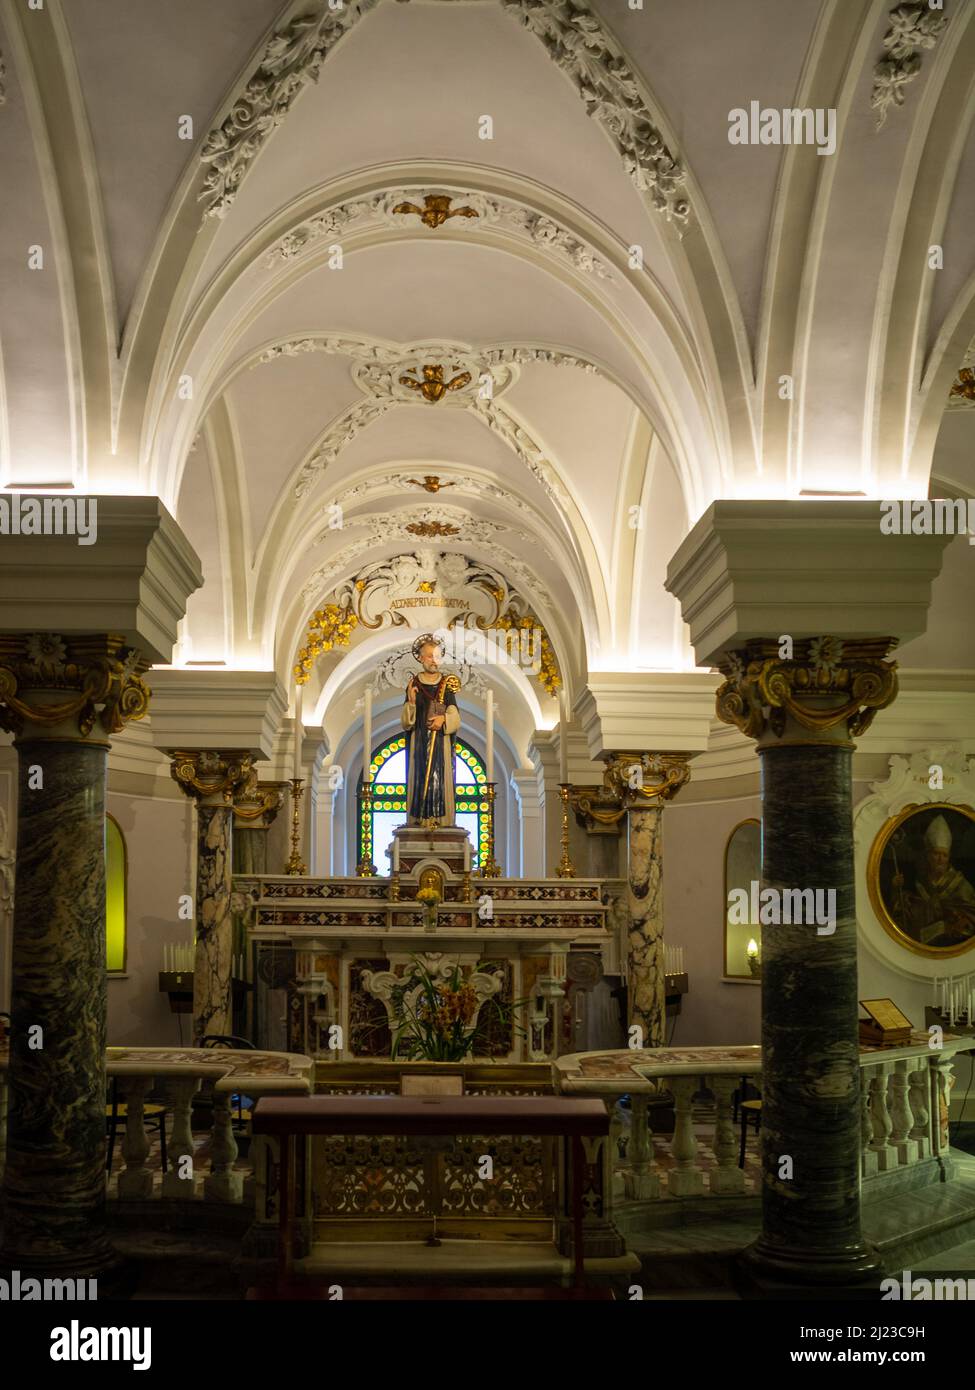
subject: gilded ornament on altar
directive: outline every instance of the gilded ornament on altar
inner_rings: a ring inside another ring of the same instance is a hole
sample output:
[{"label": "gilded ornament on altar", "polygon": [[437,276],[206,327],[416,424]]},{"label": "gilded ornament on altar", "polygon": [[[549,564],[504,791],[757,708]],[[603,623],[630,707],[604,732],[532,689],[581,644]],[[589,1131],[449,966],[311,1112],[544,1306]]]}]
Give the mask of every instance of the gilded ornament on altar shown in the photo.
[{"label": "gilded ornament on altar", "polygon": [[[106,734],[121,732],[127,722],[140,719],[148,712],[150,692],[141,676],[150,664],[136,650],[125,645],[123,637],[111,634],[68,638],[52,633],[0,636],[0,726],[17,736],[27,723],[49,729],[68,720],[76,720],[80,735],[87,738],[97,721]],[[36,701],[42,691],[45,697],[55,692],[64,692],[64,699]]]},{"label": "gilded ornament on altar", "polygon": [[451,210],[452,195],[427,194],[424,198],[423,208],[410,201],[402,201],[391,209],[394,214],[410,214],[417,215],[422,223],[432,229],[438,228],[454,217],[476,218],[480,215],[472,206],[463,206]]},{"label": "gilded ornament on altar", "polygon": [[757,740],[768,731],[781,738],[789,716],[810,733],[825,733],[844,723],[851,738],[861,735],[869,726],[877,711],[891,704],[898,691],[896,663],[884,659],[897,642],[893,638],[842,640],[830,635],[795,641],[793,660],[781,658],[777,640],[756,638],[741,650],[726,653],[718,665],[725,679],[715,695],[718,718]]},{"label": "gilded ornament on altar", "polygon": [[461,390],[472,382],[472,374],[468,371],[461,371],[448,380],[445,377],[445,367],[441,364],[423,364],[422,369],[422,377],[418,379],[415,375],[403,374],[398,378],[399,383],[418,393],[429,403],[439,403],[447,393]]}]

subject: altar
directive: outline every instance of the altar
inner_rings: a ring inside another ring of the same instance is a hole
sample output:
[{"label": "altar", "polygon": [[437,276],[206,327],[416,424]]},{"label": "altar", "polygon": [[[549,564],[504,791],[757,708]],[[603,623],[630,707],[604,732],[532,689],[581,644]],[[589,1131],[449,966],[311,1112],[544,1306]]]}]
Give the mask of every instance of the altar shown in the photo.
[{"label": "altar", "polygon": [[[571,1049],[578,1019],[569,1007],[571,995],[619,972],[614,901],[600,880],[484,878],[430,854],[419,854],[410,862],[404,853],[391,877],[236,876],[234,902],[252,965],[252,1035],[260,1047],[273,1037],[287,1050],[310,1055],[323,1065],[390,1057],[393,1039],[391,1005],[381,977],[401,976],[412,960],[439,974],[456,965],[464,978],[494,974],[503,1015],[493,1012],[477,1026],[472,1058],[500,1062],[544,1061]],[[416,899],[422,885],[440,894],[435,910]]]}]

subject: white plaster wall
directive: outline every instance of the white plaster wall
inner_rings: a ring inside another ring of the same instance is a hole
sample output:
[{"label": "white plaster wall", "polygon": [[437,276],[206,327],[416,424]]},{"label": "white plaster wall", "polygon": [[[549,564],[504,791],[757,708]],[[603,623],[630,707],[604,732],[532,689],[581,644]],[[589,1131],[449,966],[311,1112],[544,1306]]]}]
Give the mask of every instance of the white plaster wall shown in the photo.
[{"label": "white plaster wall", "polygon": [[[674,801],[664,808],[663,854],[664,858],[663,888],[665,943],[684,948],[684,965],[689,977],[689,993],[684,996],[672,1037],[673,1045],[754,1044],[761,1040],[761,989],[753,984],[724,983],[724,850],[732,829],[744,819],[761,816],[761,802],[755,795],[709,802]],[[669,1020],[668,1041],[673,1024]]]},{"label": "white plaster wall", "polygon": [[146,1046],[176,1045],[181,1041],[189,1042],[192,1035],[192,1016],[171,1014],[167,997],[158,992],[158,973],[162,968],[162,943],[192,942],[195,923],[178,919],[179,895],[188,894],[195,899],[195,840],[192,805],[185,799],[162,799],[108,791],[107,808],[120,824],[126,842],[128,873],[127,924],[127,958],[125,975],[108,977],[108,1045],[140,1044]]}]

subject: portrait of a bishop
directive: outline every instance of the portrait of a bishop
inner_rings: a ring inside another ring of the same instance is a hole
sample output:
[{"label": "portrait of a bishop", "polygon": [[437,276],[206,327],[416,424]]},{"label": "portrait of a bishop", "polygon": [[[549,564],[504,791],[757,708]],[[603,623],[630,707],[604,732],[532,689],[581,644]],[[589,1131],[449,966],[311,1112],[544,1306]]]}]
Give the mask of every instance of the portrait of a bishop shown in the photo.
[{"label": "portrait of a bishop", "polygon": [[454,825],[454,757],[453,736],[460,728],[460,716],[455,695],[461,684],[456,676],[442,674],[438,668],[444,650],[433,634],[425,634],[413,644],[412,653],[423,667],[408,683],[401,715],[402,726],[409,732],[407,755],[407,788],[408,824],[432,828]]}]

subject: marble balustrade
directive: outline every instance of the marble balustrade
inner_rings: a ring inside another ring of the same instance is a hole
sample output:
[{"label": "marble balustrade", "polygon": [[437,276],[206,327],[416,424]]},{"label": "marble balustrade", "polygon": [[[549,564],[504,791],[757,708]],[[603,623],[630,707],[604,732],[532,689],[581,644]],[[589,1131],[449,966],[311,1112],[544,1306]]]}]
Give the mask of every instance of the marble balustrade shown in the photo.
[{"label": "marble balustrade", "polygon": [[[261,1096],[307,1094],[313,1090],[313,1059],[298,1054],[220,1049],[108,1048],[105,1055],[108,1081],[117,1080],[119,1108],[125,1107],[116,1142],[115,1183],[110,1183],[108,1196],[121,1202],[177,1199],[254,1205],[262,1184],[259,1172],[265,1165],[267,1141],[253,1140],[248,1158],[249,1171],[237,1166],[238,1147],[233,1124],[236,1112],[231,1098],[240,1092],[256,1102]],[[148,1167],[151,1144],[145,1121],[145,1106],[162,1093],[166,1101],[167,1170],[157,1182],[158,1170]],[[211,1091],[213,1123],[209,1138],[209,1156],[202,1176],[193,1159],[201,1138],[191,1133],[193,1100],[204,1087]],[[6,1115],[7,1053],[0,1047],[0,1121]],[[0,1125],[0,1173],[4,1148],[4,1126]]]},{"label": "marble balustrade", "polygon": [[[717,1048],[668,1048],[568,1055],[553,1063],[556,1089],[560,1094],[601,1096],[613,1115],[610,1145],[612,1174],[607,1197],[611,1206],[676,1198],[751,1195],[755,1189],[738,1166],[740,1122],[733,1117],[733,1095],[744,1075],[762,1092],[762,1050],[759,1046]],[[946,1035],[941,1050],[930,1049],[926,1034],[915,1034],[910,1043],[882,1050],[864,1044],[860,1054],[861,1182],[866,1188],[893,1173],[929,1166],[932,1180],[949,1172],[948,1104],[955,1053],[975,1048],[975,1037]],[[673,1135],[652,1134],[652,1109],[663,1098],[673,1105]],[[750,1130],[751,1151],[754,1155],[754,1130]],[[629,1108],[619,1104],[626,1095]]]}]

